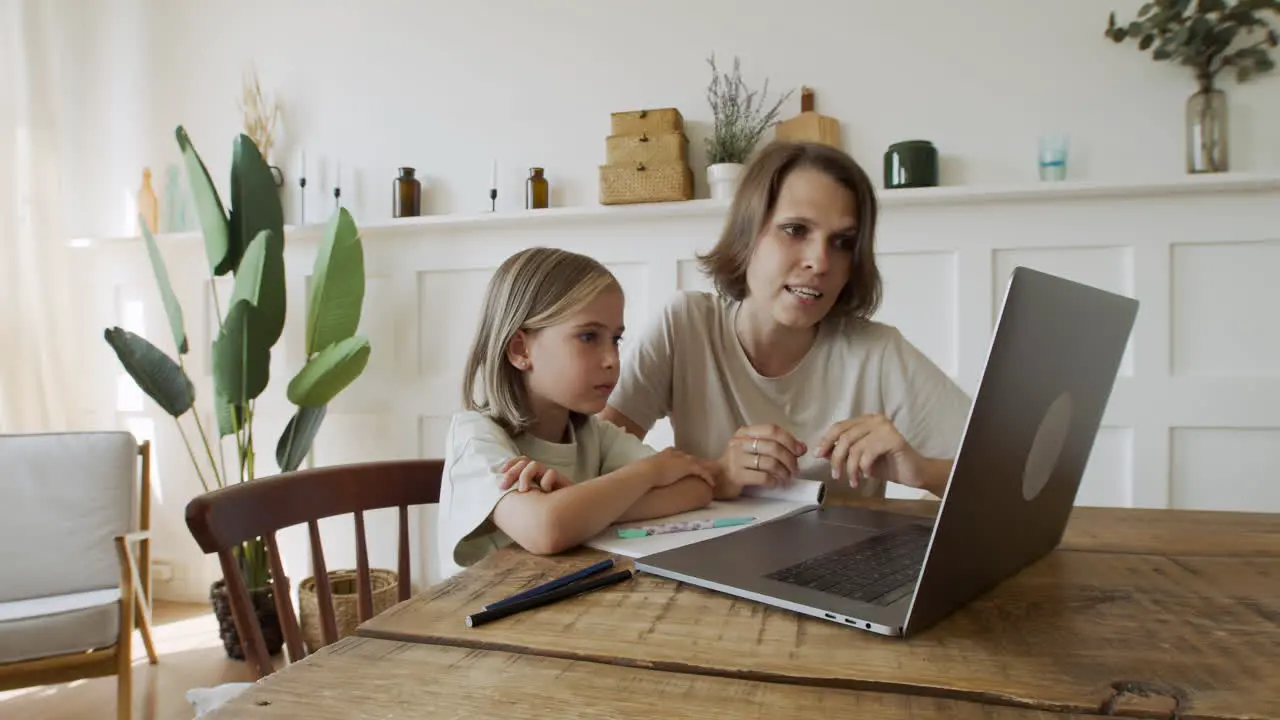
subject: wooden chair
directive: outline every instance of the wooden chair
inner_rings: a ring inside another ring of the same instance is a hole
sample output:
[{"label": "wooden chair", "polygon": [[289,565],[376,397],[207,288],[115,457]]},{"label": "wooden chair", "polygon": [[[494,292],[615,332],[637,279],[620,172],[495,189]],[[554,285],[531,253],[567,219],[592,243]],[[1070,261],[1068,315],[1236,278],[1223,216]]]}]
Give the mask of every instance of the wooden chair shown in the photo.
[{"label": "wooden chair", "polygon": [[0,544],[7,548],[0,563],[0,690],[117,675],[117,719],[132,720],[132,635],[139,628],[150,664],[158,663],[151,635],[150,444],[122,431],[0,435]]},{"label": "wooden chair", "polygon": [[357,607],[361,623],[372,616],[372,593],[363,511],[399,507],[398,598],[402,601],[410,597],[410,560],[408,506],[439,503],[443,461],[436,459],[412,459],[322,467],[281,474],[219,489],[192,499],[186,507],[186,522],[202,551],[219,555],[236,630],[257,679],[272,673],[273,666],[233,551],[240,543],[262,536],[267,547],[274,599],[291,663],[307,655],[276,541],[276,531],[306,522],[309,530],[311,553],[324,646],[339,639],[332,597],[317,520],[350,513],[354,515],[357,570]]}]

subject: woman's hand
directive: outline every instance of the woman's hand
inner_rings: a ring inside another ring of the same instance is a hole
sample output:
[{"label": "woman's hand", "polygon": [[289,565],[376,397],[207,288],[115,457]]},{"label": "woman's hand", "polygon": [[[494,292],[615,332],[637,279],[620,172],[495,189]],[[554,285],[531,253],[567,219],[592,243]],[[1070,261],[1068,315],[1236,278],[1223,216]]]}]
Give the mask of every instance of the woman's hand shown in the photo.
[{"label": "woman's hand", "polygon": [[911,487],[925,489],[939,493],[932,461],[926,458],[911,447],[889,419],[882,414],[869,414],[833,424],[820,440],[815,454],[819,457],[829,457],[832,470],[832,478],[836,480],[847,477],[851,487],[857,487],[861,479],[878,479]]},{"label": "woman's hand", "polygon": [[729,441],[718,463],[721,477],[715,491],[716,499],[727,499],[739,496],[743,488],[749,486],[772,486],[789,482],[798,473],[798,458],[807,451],[805,444],[783,429],[775,425],[757,425],[740,428]]},{"label": "woman's hand", "polygon": [[562,488],[571,486],[572,482],[557,471],[525,456],[518,456],[507,460],[498,470],[504,474],[498,488],[505,490],[515,485],[517,492],[527,492],[535,488],[545,493],[549,493]]},{"label": "woman's hand", "polygon": [[695,476],[706,482],[711,488],[716,488],[718,469],[715,463],[701,459],[673,448],[668,448],[637,462],[645,466],[645,472],[649,477],[654,488],[667,487],[686,477]]}]

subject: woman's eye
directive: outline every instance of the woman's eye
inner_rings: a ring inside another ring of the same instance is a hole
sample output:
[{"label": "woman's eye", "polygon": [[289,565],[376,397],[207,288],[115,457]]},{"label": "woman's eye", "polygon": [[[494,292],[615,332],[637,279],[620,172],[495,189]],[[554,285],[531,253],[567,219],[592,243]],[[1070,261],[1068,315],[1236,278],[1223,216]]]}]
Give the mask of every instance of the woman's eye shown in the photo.
[{"label": "woman's eye", "polygon": [[594,342],[597,337],[595,332],[587,332],[579,335],[579,339],[585,342],[590,343]]},{"label": "woman's eye", "polygon": [[805,232],[805,227],[797,224],[788,224],[781,227],[784,233],[785,234],[792,237],[802,236]]},{"label": "woman's eye", "polygon": [[615,346],[620,345],[623,339],[621,335],[618,335],[613,337],[613,342]]}]

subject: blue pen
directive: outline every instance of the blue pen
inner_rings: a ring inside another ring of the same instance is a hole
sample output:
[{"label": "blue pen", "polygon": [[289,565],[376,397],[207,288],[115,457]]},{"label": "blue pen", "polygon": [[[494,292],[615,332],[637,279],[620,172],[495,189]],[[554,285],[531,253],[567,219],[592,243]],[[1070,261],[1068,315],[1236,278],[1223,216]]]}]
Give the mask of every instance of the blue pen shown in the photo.
[{"label": "blue pen", "polygon": [[568,585],[576,581],[590,576],[614,566],[614,558],[609,558],[582,569],[509,597],[485,606],[483,610],[491,610]]}]

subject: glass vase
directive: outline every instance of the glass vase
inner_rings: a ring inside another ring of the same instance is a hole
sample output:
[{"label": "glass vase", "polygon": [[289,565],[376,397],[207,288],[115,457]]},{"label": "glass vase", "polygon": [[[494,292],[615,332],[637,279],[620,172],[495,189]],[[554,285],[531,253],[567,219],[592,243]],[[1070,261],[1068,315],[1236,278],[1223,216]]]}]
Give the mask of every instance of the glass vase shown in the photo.
[{"label": "glass vase", "polygon": [[1192,173],[1228,172],[1228,124],[1226,95],[1222,90],[1211,88],[1202,88],[1188,98],[1186,112],[1187,172]]}]

